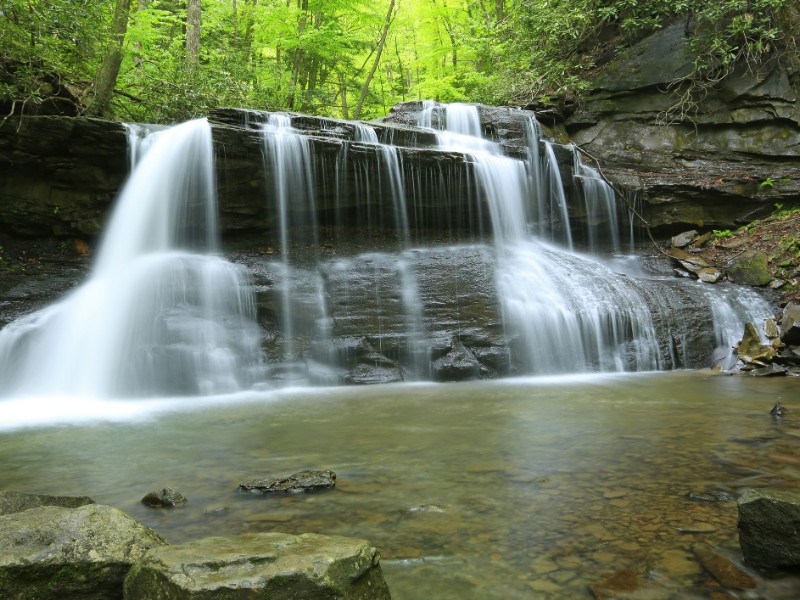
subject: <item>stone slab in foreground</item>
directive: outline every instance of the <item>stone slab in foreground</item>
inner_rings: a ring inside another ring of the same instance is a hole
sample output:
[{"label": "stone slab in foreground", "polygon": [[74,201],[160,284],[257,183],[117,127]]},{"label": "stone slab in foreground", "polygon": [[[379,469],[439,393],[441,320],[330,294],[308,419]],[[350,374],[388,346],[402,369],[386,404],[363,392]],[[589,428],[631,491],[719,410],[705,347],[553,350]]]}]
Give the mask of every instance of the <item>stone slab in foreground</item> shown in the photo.
[{"label": "stone slab in foreground", "polygon": [[7,600],[57,599],[62,600],[111,600],[122,597],[122,583],[132,564],[141,558],[147,550],[167,543],[162,537],[120,510],[105,505],[89,504],[78,508],[42,506],[0,517],[0,598]]},{"label": "stone slab in foreground", "polygon": [[173,600],[253,600],[257,599],[284,600],[299,598],[306,600],[389,600],[390,594],[379,565],[379,554],[367,541],[349,538],[311,534],[293,535],[278,533],[259,533],[228,537],[212,537],[183,544],[155,548],[133,566],[124,583],[125,600],[149,600],[155,598],[169,598]]},{"label": "stone slab in foreground", "polygon": [[76,508],[85,505],[95,503],[91,498],[84,496],[55,496],[2,490],[0,493],[0,515],[12,514],[33,508],[43,506],[57,506],[67,508]]},{"label": "stone slab in foreground", "polygon": [[800,495],[788,492],[757,489],[749,489],[738,501],[739,518],[738,525],[740,546],[745,560],[748,564],[767,568],[800,566]]}]

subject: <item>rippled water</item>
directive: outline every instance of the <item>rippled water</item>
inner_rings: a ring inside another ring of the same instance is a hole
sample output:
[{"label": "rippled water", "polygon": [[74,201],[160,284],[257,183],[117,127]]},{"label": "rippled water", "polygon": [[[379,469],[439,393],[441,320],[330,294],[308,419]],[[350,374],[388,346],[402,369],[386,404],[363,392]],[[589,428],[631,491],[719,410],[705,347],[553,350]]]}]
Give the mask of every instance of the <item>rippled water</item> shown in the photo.
[{"label": "rippled water", "polygon": [[[687,495],[725,491],[734,497],[750,485],[800,491],[800,378],[758,379],[689,372],[655,374],[571,377],[439,385],[430,384],[288,391],[198,405],[138,401],[127,420],[0,431],[0,487],[38,493],[88,495],[98,502],[117,506],[177,542],[209,535],[228,535],[251,531],[317,532],[367,538],[380,549],[386,578],[395,599],[593,598],[590,586],[624,584],[631,589],[614,598],[706,598],[720,586],[696,562],[691,548],[705,542],[739,562],[735,501],[707,502],[690,499]],[[336,470],[337,488],[317,494],[265,497],[237,493],[237,483],[256,477],[281,476],[306,468]],[[743,598],[795,598],[800,588],[800,577],[762,580],[758,592],[731,592]],[[184,508],[151,510],[137,503],[146,492],[164,486],[177,488],[191,500]],[[768,412],[778,398],[790,409],[789,418],[776,422]]]}]

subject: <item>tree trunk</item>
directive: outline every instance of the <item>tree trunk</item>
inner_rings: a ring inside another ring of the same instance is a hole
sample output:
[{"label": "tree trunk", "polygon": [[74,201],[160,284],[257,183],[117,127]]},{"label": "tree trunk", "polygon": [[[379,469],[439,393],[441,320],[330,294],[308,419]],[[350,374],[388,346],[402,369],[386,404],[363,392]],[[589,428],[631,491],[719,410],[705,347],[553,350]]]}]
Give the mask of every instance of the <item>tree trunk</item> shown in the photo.
[{"label": "tree trunk", "polygon": [[353,118],[359,120],[364,101],[368,92],[370,84],[378,67],[381,56],[393,17],[395,6],[395,0],[391,0],[379,42],[376,51],[375,59],[362,88],[361,92]]},{"label": "tree trunk", "polygon": [[495,18],[497,22],[502,21],[505,17],[505,0],[496,0],[495,5]]},{"label": "tree trunk", "polygon": [[[142,43],[137,41],[134,45],[134,51],[133,62],[136,69],[137,77],[142,77],[142,66],[143,62],[140,54],[142,47]],[[145,9],[147,6],[150,0],[138,0],[136,8],[137,12]]]},{"label": "tree trunk", "polygon": [[96,116],[104,116],[108,114],[112,95],[115,87],[122,60],[122,52],[129,19],[131,0],[116,0],[112,23],[111,32],[104,56],[102,64],[96,76],[94,86],[95,95],[93,101],[87,110],[88,114]]},{"label": "tree trunk", "polygon": [[289,96],[287,100],[287,105],[291,110],[295,110],[296,94],[300,72],[305,53],[301,43],[301,39],[307,23],[308,0],[299,0],[301,15],[298,25],[298,40],[300,44],[296,51],[294,58],[290,85]]},{"label": "tree trunk", "polygon": [[188,0],[186,22],[186,55],[187,67],[190,73],[195,71],[199,61],[200,41],[201,19],[201,0]]},{"label": "tree trunk", "polygon": [[345,73],[343,71],[339,71],[339,82],[340,86],[341,102],[342,118],[349,121],[349,110],[347,98],[347,82]]}]

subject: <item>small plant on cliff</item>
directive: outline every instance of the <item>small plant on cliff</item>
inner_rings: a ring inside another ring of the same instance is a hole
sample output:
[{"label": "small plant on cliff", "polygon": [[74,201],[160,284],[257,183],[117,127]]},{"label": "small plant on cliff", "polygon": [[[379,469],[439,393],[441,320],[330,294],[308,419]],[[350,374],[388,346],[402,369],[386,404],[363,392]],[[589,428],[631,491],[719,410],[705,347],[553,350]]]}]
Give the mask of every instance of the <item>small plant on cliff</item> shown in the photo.
[{"label": "small plant on cliff", "polygon": [[726,230],[713,230],[713,233],[716,240],[720,240],[731,237],[733,233],[728,229],[724,229]]}]

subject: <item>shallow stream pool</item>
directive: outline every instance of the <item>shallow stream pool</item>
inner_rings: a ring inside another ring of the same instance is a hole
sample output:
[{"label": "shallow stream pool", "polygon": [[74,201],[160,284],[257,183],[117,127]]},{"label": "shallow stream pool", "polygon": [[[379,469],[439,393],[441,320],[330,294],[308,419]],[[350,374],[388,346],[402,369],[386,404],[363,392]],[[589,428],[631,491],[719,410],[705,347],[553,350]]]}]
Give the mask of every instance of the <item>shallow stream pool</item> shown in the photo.
[{"label": "shallow stream pool", "polygon": [[[35,401],[0,403],[0,489],[62,495],[85,495],[128,512],[175,543],[206,536],[268,531],[327,533],[364,538],[380,549],[384,573],[395,600],[437,599],[594,598],[592,590],[607,597],[654,599],[727,597],[787,599],[800,597],[800,577],[785,575],[760,580],[757,591],[726,590],[698,564],[693,548],[706,543],[734,562],[740,562],[736,528],[736,497],[746,487],[766,486],[800,492],[800,379],[731,377],[704,372],[518,379],[460,384],[413,384],[372,387],[288,390],[207,401],[133,401],[127,404],[50,405],[34,406]],[[333,469],[338,477],[335,490],[313,494],[267,497],[237,492],[237,484],[252,478],[285,476],[303,469]],[[184,508],[150,510],[138,502],[148,491],[167,486],[179,490],[191,500]],[[786,419],[775,420],[769,411],[778,399],[790,410]]]}]

